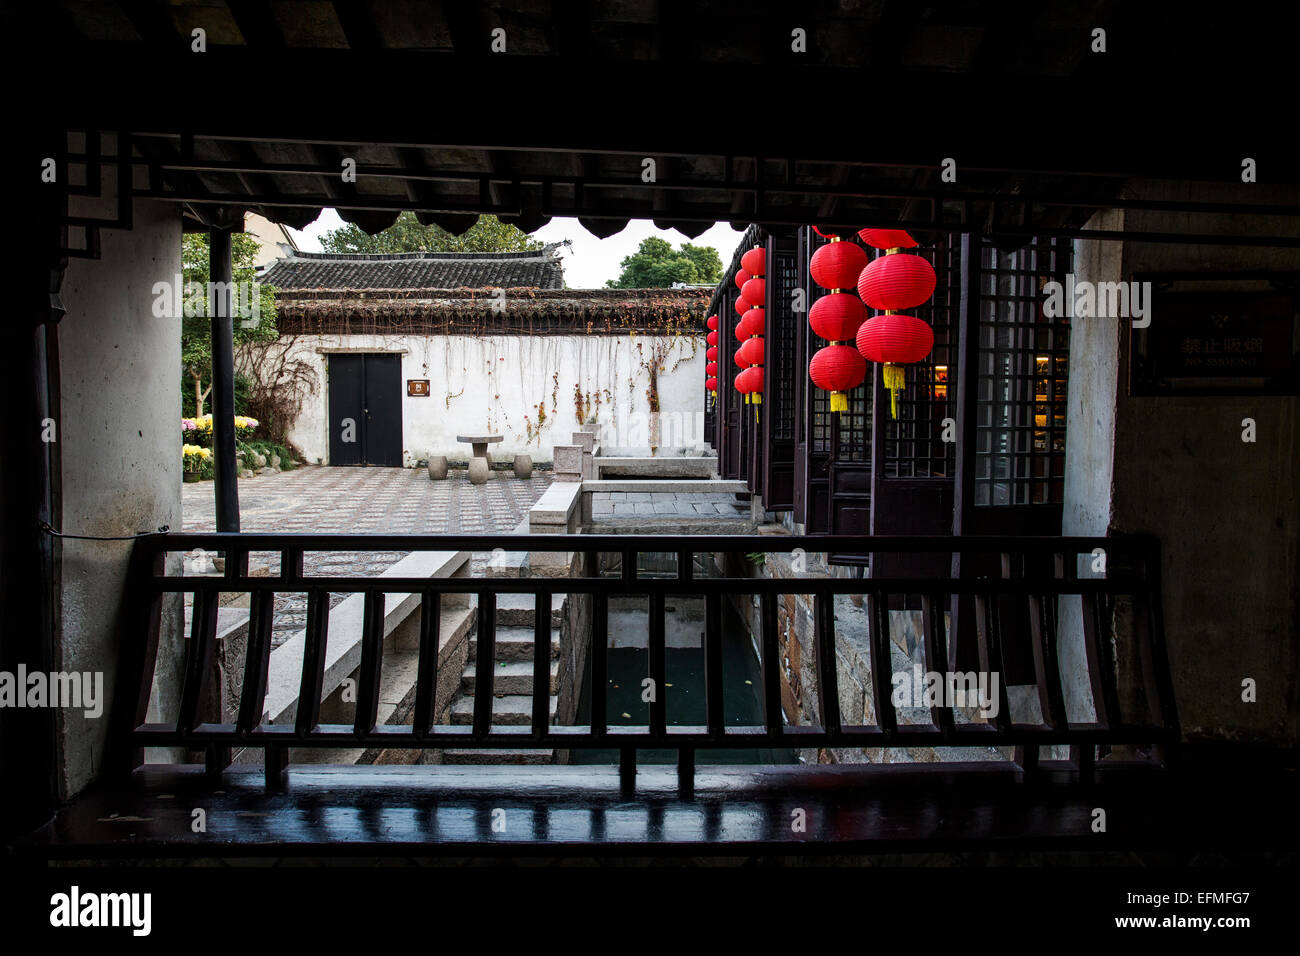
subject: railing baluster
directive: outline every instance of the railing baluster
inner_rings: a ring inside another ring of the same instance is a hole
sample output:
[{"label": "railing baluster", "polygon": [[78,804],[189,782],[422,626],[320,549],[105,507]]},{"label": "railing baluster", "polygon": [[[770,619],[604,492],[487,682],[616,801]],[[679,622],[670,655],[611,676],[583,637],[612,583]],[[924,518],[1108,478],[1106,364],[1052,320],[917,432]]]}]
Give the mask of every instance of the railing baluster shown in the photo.
[{"label": "railing baluster", "polygon": [[289,548],[281,551],[281,577],[287,585],[299,582],[303,578],[304,556],[303,550],[299,548]]},{"label": "railing baluster", "polygon": [[706,597],[705,669],[706,697],[706,723],[708,736],[721,737],[725,734],[725,711],[722,646],[723,626],[723,607],[721,595],[711,591]]},{"label": "railing baluster", "polygon": [[551,693],[550,662],[551,658],[552,602],[552,592],[546,590],[536,593],[534,613],[533,684],[532,711],[532,733],[537,736],[547,734],[549,725],[549,700]]},{"label": "railing baluster", "polygon": [[649,728],[652,736],[666,735],[666,677],[665,596],[662,592],[649,595],[648,620],[648,667],[652,693],[649,710]]},{"label": "railing baluster", "polygon": [[483,591],[478,594],[478,613],[477,644],[472,732],[475,737],[486,737],[491,731],[493,713],[494,685],[496,596],[494,592]]},{"label": "railing baluster", "polygon": [[329,594],[318,586],[308,590],[308,601],[303,662],[295,725],[295,736],[302,737],[310,734],[318,724],[324,673],[326,643],[328,638]]},{"label": "railing baluster", "polygon": [[1167,652],[1164,642],[1160,550],[1158,544],[1142,551],[1142,587],[1138,588],[1134,612],[1145,693],[1152,721],[1166,733],[1154,744],[1156,757],[1161,764],[1167,764],[1180,744],[1180,727],[1176,711]]},{"label": "railing baluster", "polygon": [[110,718],[112,724],[105,746],[105,769],[111,774],[121,777],[127,776],[144,762],[144,748],[135,746],[132,737],[137,727],[146,721],[156,666],[164,594],[153,587],[154,579],[164,574],[166,569],[166,551],[154,550],[151,542],[139,541],[129,559],[126,601],[122,617],[128,623],[137,639],[121,642],[117,686]]},{"label": "railing baluster", "polygon": [[1085,593],[1080,595],[1086,655],[1096,721],[1099,726],[1109,729],[1121,722],[1115,676],[1110,650],[1110,629],[1106,622],[1107,615],[1103,612],[1109,605],[1100,594]]},{"label": "railing baluster", "polygon": [[638,552],[630,550],[623,550],[621,560],[621,576],[623,581],[627,582],[636,580],[637,576],[637,566]]},{"label": "railing baluster", "polygon": [[186,647],[182,689],[177,726],[184,735],[192,732],[200,721],[198,713],[207,677],[213,663],[220,591],[195,590],[192,609],[191,635]]},{"label": "railing baluster", "polygon": [[781,666],[778,638],[778,628],[777,595],[765,592],[760,599],[761,631],[761,662],[764,698],[764,712],[766,731],[771,734],[779,734],[783,732],[782,706],[780,690]]},{"label": "railing baluster", "polygon": [[359,734],[370,734],[376,726],[381,681],[383,629],[386,599],[383,592],[369,588],[364,593],[361,652],[354,720],[354,733]]},{"label": "railing baluster", "polygon": [[590,724],[593,737],[604,737],[607,732],[607,662],[608,618],[607,595],[601,591],[593,594],[592,640],[590,649],[591,661],[591,702]]},{"label": "railing baluster", "polygon": [[[246,577],[248,572],[249,552],[246,548],[228,548],[225,552],[225,563],[223,577],[228,581],[235,582],[241,577]],[[239,588],[233,587],[229,590],[236,590]]]},{"label": "railing baluster", "polygon": [[692,580],[694,576],[693,561],[693,552],[689,551],[680,551],[677,553],[678,575],[678,580],[684,582],[688,582]]},{"label": "railing baluster", "polygon": [[[944,602],[938,594],[924,594],[922,598],[923,648],[927,671],[942,672],[947,666],[947,657],[945,649],[946,631],[944,620]],[[931,708],[931,721],[944,735],[952,735],[955,731],[955,721],[952,707],[943,705]]]},{"label": "railing baluster", "polygon": [[998,594],[977,594],[975,598],[975,613],[980,673],[992,675],[995,665],[1000,669],[998,710],[994,718],[995,726],[1001,731],[1008,731],[1011,726],[1010,709],[1005,684],[1005,666],[1002,653]]},{"label": "railing baluster", "polygon": [[1066,723],[1064,698],[1060,678],[1057,651],[1057,631],[1054,610],[1046,604],[1053,598],[1030,593],[1027,598],[1037,691],[1043,722],[1052,729],[1058,729]]},{"label": "railing baluster", "polygon": [[679,796],[690,796],[694,790],[695,756],[694,748],[688,747],[678,748],[677,775]]},{"label": "railing baluster", "polygon": [[841,723],[835,643],[834,610],[834,594],[814,594],[814,639],[817,649],[818,695],[820,707],[820,721],[825,733],[833,737],[841,733]]},{"label": "railing baluster", "polygon": [[441,593],[425,590],[421,596],[421,602],[416,694],[412,723],[413,733],[419,740],[429,735],[435,711],[441,617]]},{"label": "railing baluster", "polygon": [[889,598],[887,594],[877,591],[868,596],[868,621],[871,658],[873,701],[877,726],[888,735],[897,732],[897,716],[892,699],[892,654],[890,646],[890,622],[888,606]]},{"label": "railing baluster", "polygon": [[260,724],[265,702],[272,637],[275,591],[256,590],[251,593],[244,675],[236,730],[240,735],[249,734]]},{"label": "railing baluster", "polygon": [[631,797],[635,791],[636,769],[636,749],[632,747],[620,747],[619,768],[620,789],[623,797]]}]

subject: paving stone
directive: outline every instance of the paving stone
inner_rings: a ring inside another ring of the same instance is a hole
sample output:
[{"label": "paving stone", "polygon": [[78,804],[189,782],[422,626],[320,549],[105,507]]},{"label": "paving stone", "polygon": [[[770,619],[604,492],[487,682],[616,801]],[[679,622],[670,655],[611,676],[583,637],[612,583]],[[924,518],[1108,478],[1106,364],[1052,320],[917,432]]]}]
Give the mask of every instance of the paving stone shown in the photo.
[{"label": "paving stone", "polygon": [[[239,484],[241,527],[245,532],[287,532],[428,534],[511,533],[551,483],[551,473],[535,471],[530,479],[518,479],[504,472],[483,486],[471,486],[464,471],[452,471],[445,482],[430,482],[425,469],[300,466],[291,471],[244,481]],[[410,553],[393,551],[308,553],[304,557],[305,574],[376,576]],[[215,531],[214,486],[212,482],[185,483],[182,488],[183,531]],[[306,598],[303,593],[276,593],[272,644],[278,645],[305,625]],[[269,553],[262,560],[278,574],[279,556]],[[489,555],[475,555],[472,564],[481,570]],[[330,594],[331,608],[346,598],[345,594]]]}]

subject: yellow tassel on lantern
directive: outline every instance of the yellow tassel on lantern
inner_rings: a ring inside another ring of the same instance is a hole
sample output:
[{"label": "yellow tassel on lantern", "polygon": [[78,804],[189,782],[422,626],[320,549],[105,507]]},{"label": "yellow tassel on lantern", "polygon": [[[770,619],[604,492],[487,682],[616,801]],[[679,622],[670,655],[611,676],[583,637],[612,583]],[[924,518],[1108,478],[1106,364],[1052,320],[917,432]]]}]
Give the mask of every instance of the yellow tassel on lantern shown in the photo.
[{"label": "yellow tassel on lantern", "polygon": [[897,409],[898,394],[906,385],[905,366],[892,363],[886,363],[883,367],[883,385],[891,392],[891,417],[896,420],[898,418]]},{"label": "yellow tassel on lantern", "polygon": [[847,396],[844,392],[838,391],[832,391],[830,394],[830,411],[835,412],[844,412],[848,410],[848,405]]}]

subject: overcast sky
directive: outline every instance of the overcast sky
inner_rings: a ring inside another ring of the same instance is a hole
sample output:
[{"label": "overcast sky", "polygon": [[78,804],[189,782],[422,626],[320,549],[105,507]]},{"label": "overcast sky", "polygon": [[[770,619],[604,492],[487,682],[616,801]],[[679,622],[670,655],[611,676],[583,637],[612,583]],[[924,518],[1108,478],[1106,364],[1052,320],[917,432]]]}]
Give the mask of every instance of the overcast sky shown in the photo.
[{"label": "overcast sky", "polygon": [[[661,230],[647,220],[632,220],[622,232],[605,239],[599,239],[589,233],[576,219],[558,218],[531,234],[533,238],[546,242],[572,240],[572,247],[563,250],[565,280],[569,288],[602,288],[607,280],[619,276],[621,259],[634,253],[642,240],[650,236],[661,236],[675,247],[684,242],[713,247],[717,250],[725,271],[743,234],[743,230],[734,230],[728,223],[717,223],[693,241],[675,230]],[[320,235],[346,225],[333,209],[325,209],[317,220],[302,230],[289,230],[303,251],[320,251]]]}]

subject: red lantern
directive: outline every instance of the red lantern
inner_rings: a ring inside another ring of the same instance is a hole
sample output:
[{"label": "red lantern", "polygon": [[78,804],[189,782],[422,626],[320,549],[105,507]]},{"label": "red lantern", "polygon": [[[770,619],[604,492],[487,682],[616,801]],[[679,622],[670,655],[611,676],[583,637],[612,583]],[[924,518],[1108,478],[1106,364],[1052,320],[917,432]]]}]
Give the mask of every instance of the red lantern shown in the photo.
[{"label": "red lantern", "polygon": [[717,388],[717,379],[711,377],[706,380],[706,388],[707,390],[716,394]]},{"label": "red lantern", "polygon": [[737,351],[735,357],[738,365],[749,366],[762,365],[764,361],[764,339],[760,336],[756,336],[745,341]]},{"label": "red lantern", "polygon": [[737,327],[737,338],[744,339],[756,335],[765,335],[765,309],[755,308],[746,312]]},{"label": "red lantern", "polygon": [[766,286],[765,279],[761,278],[751,278],[745,285],[742,290],[742,297],[757,306],[764,306],[766,298]]},{"label": "red lantern", "polygon": [[715,377],[718,370],[718,366],[716,362],[711,362],[706,365],[706,377]]},{"label": "red lantern", "polygon": [[809,322],[813,330],[819,337],[834,342],[843,342],[852,341],[862,323],[867,320],[867,312],[865,307],[857,296],[850,293],[834,293],[822,297],[814,303],[809,313]]},{"label": "red lantern", "polygon": [[716,346],[718,342],[718,330],[714,330],[709,332],[706,338],[707,345]]},{"label": "red lantern", "polygon": [[735,304],[735,311],[742,316],[752,307],[751,303],[742,295],[737,298]]},{"label": "red lantern", "polygon": [[711,330],[716,330],[719,325],[719,320],[717,314],[709,316],[706,323],[706,327]]},{"label": "red lantern", "polygon": [[865,322],[857,333],[856,340],[858,351],[869,361],[890,364],[914,363],[925,359],[933,349],[934,335],[931,326],[923,320],[913,316],[896,314],[874,316]]},{"label": "red lantern", "polygon": [[711,362],[716,361],[718,353],[716,346],[710,346],[706,351],[706,361]]},{"label": "red lantern", "polygon": [[813,356],[809,368],[810,377],[817,387],[830,392],[830,410],[834,412],[848,411],[847,397],[844,393],[860,385],[864,381],[866,370],[866,361],[855,348],[845,345],[831,345],[820,350]]},{"label": "red lantern", "polygon": [[888,314],[873,317],[863,324],[857,335],[856,343],[859,352],[870,361],[883,363],[883,383],[891,394],[891,416],[897,419],[897,395],[906,385],[904,363],[920,362],[930,354],[934,343],[933,329],[924,320],[908,315]]},{"label": "red lantern", "polygon": [[736,388],[746,395],[745,403],[754,404],[761,404],[761,398],[763,390],[763,379],[764,375],[762,367],[757,366],[742,370],[736,377]]},{"label": "red lantern", "polygon": [[741,259],[742,268],[754,276],[763,276],[766,272],[766,249],[760,246],[756,246],[744,254]]},{"label": "red lantern", "polygon": [[913,308],[926,302],[934,292],[937,284],[935,271],[928,261],[919,255],[896,253],[879,257],[869,263],[862,272],[857,287],[861,299],[870,307],[881,310],[896,310]]},{"label": "red lantern", "polygon": [[866,252],[853,242],[834,241],[817,249],[810,260],[810,273],[813,281],[823,288],[832,289],[854,289],[862,270],[866,267],[868,259]]},{"label": "red lantern", "polygon": [[751,274],[742,268],[735,275],[734,280],[735,284],[738,289],[743,288],[743,285],[752,278]]},{"label": "red lantern", "polygon": [[876,229],[864,228],[857,233],[864,243],[878,249],[887,249],[898,248],[902,249],[913,248],[919,244],[906,230]]}]

